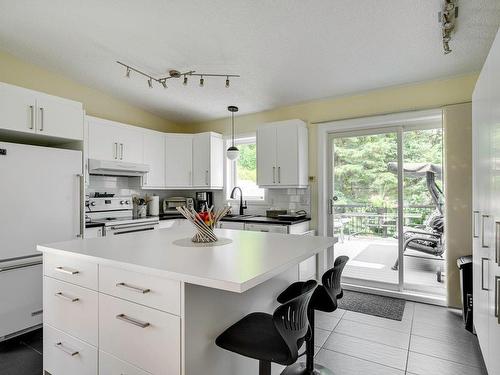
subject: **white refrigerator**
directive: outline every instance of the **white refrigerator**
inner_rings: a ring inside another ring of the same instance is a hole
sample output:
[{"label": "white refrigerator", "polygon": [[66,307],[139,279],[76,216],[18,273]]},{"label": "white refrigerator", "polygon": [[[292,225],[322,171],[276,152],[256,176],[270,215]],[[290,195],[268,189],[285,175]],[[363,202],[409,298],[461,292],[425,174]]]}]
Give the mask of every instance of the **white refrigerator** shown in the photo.
[{"label": "white refrigerator", "polygon": [[82,174],[82,153],[78,151],[0,142],[0,341],[7,339],[40,326],[42,322],[42,257],[36,250],[36,245],[40,244],[75,239],[82,234],[82,212],[83,186],[81,178]]}]

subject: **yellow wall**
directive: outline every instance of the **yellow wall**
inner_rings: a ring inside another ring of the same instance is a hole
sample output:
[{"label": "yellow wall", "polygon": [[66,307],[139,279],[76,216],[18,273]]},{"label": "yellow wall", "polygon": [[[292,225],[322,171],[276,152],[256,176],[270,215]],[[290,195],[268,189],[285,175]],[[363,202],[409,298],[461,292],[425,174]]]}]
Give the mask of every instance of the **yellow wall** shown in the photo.
[{"label": "yellow wall", "polygon": [[[463,182],[464,173],[470,175],[470,141],[471,116],[468,112],[474,87],[478,74],[474,73],[452,78],[377,90],[357,95],[303,103],[248,115],[238,116],[235,123],[237,133],[242,134],[255,131],[256,127],[264,123],[298,118],[307,122],[309,129],[309,176],[316,176],[317,170],[316,125],[313,123],[416,110],[435,108],[443,108],[445,114],[444,119],[446,156],[448,161],[445,173],[450,183],[446,186],[447,204],[455,216],[463,218],[450,219],[450,224],[454,226],[449,233],[460,233],[459,239],[470,238],[470,228],[465,217],[470,217],[470,181]],[[463,245],[467,243],[458,240],[448,243],[450,259],[448,271],[449,306],[457,306],[461,303],[457,300],[459,285],[454,263],[457,256],[470,253],[471,248]],[[229,120],[226,118],[192,125],[193,132],[214,131],[230,134]],[[311,185],[311,209],[312,225],[316,228],[318,199],[317,194],[317,185],[314,181]],[[454,104],[467,103],[463,105]]]},{"label": "yellow wall", "polygon": [[82,102],[87,114],[98,117],[157,130],[162,131],[182,132],[185,130],[190,131],[189,127],[175,123],[155,115],[95,89],[83,85],[57,74],[23,61],[7,53],[0,51],[0,81],[11,84]]},{"label": "yellow wall", "polygon": [[449,260],[446,271],[448,283],[451,287],[448,294],[448,302],[450,306],[461,306],[459,270],[456,265],[456,259],[460,256],[472,254],[472,224],[471,219],[472,203],[472,108],[471,103],[446,106],[443,112],[444,117],[445,181],[445,187],[447,195],[446,204],[446,235],[447,256]]}]

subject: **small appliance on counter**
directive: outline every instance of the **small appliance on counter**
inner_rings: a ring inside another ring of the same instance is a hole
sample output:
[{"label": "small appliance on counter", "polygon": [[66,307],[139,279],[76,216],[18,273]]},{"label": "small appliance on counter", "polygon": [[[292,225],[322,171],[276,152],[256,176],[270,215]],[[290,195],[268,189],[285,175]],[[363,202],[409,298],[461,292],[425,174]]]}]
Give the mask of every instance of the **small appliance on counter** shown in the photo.
[{"label": "small appliance on counter", "polygon": [[277,218],[283,220],[287,220],[291,221],[300,220],[305,218],[307,214],[306,211],[302,210],[301,210],[294,212],[295,211],[291,211],[290,213],[281,214],[277,215]]},{"label": "small appliance on counter", "polygon": [[179,207],[184,207],[184,206],[190,209],[194,208],[194,199],[189,197],[172,197],[165,199],[163,202],[163,213],[165,214],[169,214],[178,215],[179,213],[176,208]]},{"label": "small appliance on counter", "polygon": [[202,211],[204,207],[208,207],[210,208],[213,204],[213,192],[196,192],[196,211]]},{"label": "small appliance on counter", "polygon": [[146,197],[147,207],[147,211],[149,216],[159,216],[159,196],[154,195],[152,196],[147,195]]}]

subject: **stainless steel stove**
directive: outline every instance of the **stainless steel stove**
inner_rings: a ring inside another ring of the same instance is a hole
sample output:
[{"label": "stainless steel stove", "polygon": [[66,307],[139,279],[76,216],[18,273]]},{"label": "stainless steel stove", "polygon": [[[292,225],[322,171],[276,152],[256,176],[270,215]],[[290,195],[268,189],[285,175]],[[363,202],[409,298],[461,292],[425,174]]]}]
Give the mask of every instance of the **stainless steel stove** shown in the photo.
[{"label": "stainless steel stove", "polygon": [[152,230],[156,229],[159,224],[159,217],[132,218],[133,208],[132,197],[128,196],[119,197],[109,196],[104,197],[99,196],[90,198],[86,202],[86,216],[87,222],[98,223],[104,224],[103,236],[109,236],[130,233]]}]

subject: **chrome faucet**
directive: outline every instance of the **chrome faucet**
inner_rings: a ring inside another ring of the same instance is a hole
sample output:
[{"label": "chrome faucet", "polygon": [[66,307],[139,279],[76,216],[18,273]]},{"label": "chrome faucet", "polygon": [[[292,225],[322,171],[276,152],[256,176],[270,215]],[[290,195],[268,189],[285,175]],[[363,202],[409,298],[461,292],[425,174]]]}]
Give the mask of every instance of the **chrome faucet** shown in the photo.
[{"label": "chrome faucet", "polygon": [[240,193],[240,198],[239,215],[243,215],[244,213],[244,209],[247,209],[247,204],[246,200],[244,206],[243,203],[243,194],[241,188],[237,186],[235,186],[232,190],[230,197],[231,199],[235,199],[236,197],[235,193],[238,189]]}]

